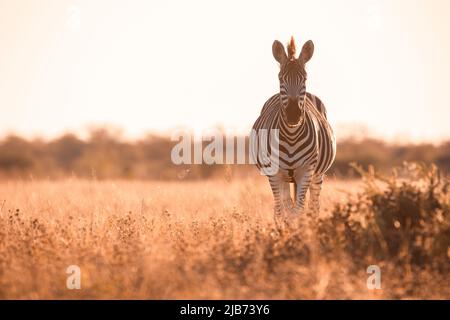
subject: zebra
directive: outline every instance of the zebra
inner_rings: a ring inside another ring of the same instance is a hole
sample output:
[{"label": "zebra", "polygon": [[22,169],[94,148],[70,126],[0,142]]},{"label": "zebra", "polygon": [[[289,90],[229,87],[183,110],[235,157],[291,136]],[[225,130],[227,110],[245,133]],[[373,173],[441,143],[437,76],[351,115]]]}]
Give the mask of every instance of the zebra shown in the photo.
[{"label": "zebra", "polygon": [[[318,213],[320,208],[319,201],[322,184],[325,172],[329,169],[334,160],[336,152],[336,144],[333,131],[327,119],[327,111],[321,100],[316,96],[306,91],[306,84],[307,74],[305,70],[305,65],[312,57],[314,50],[314,43],[310,40],[303,45],[300,55],[296,59],[296,42],[292,36],[287,46],[287,55],[282,43],[275,39],[272,48],[273,56],[280,65],[279,79],[280,87],[280,92],[274,95],[266,101],[259,116],[253,126],[251,144],[251,154],[257,167],[261,170],[268,164],[263,162],[256,155],[259,148],[265,147],[268,153],[277,155],[278,169],[276,173],[266,173],[273,193],[275,206],[275,217],[280,217],[284,215],[285,218],[296,216],[304,211],[306,194],[307,190],[311,190],[308,207],[312,213]],[[270,133],[277,132],[276,136],[271,135],[265,140],[260,140],[262,132]],[[290,190],[291,182],[294,186],[294,199],[291,199]],[[279,150],[274,150],[272,143],[275,138]]]}]

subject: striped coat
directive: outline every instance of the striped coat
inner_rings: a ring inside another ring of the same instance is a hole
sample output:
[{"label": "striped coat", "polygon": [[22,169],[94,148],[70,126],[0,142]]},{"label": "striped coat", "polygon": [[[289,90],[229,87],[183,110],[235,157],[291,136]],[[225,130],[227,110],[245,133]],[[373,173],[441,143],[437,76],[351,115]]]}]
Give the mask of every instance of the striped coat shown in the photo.
[{"label": "striped coat", "polygon": [[[251,138],[251,155],[253,160],[264,175],[268,176],[275,202],[275,212],[278,216],[284,213],[288,216],[295,215],[303,211],[305,202],[306,192],[310,189],[310,208],[317,213],[319,209],[319,197],[324,175],[333,163],[336,152],[336,145],[333,131],[327,119],[327,112],[325,106],[319,98],[307,92],[305,84],[306,76],[304,65],[312,55],[312,42],[307,42],[304,46],[299,58],[295,59],[295,45],[292,38],[288,46],[289,58],[284,51],[284,47],[279,42],[275,41],[273,47],[274,56],[280,63],[280,93],[275,94],[265,103],[259,116],[253,126]],[[290,183],[294,184],[294,196],[292,200],[290,193]]]}]

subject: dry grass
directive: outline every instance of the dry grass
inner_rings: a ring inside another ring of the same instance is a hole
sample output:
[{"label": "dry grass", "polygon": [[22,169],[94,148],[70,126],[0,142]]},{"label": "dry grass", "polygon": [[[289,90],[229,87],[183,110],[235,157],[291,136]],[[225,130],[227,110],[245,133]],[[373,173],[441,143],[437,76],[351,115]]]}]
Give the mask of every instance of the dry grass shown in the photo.
[{"label": "dry grass", "polygon": [[[320,250],[316,225],[308,223],[309,219],[302,217],[306,224],[296,231],[277,232],[273,223],[272,198],[268,184],[261,176],[252,180],[231,180],[219,179],[195,182],[163,182],[105,181],[70,179],[58,181],[0,181],[0,298],[128,298],[149,299],[186,298],[227,299],[266,298],[270,299],[375,298],[450,298],[449,285],[438,275],[425,271],[404,274],[388,261],[372,261],[382,268],[382,290],[368,290],[366,286],[367,275],[365,265],[355,265],[350,256],[340,252],[323,255]],[[360,185],[356,182],[327,181],[322,196],[323,217],[331,213],[335,203],[344,201],[347,193],[354,193]],[[67,290],[66,285],[66,267],[74,264],[80,266],[82,274],[81,290]]]}]

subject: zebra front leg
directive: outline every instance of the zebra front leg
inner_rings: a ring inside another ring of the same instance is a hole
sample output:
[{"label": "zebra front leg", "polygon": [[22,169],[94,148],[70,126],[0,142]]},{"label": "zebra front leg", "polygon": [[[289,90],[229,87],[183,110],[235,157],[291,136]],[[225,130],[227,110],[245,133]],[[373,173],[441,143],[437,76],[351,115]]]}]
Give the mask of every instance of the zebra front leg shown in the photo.
[{"label": "zebra front leg", "polygon": [[295,214],[302,213],[305,205],[305,199],[307,190],[310,186],[314,171],[314,167],[307,167],[309,168],[304,168],[296,170],[294,177],[296,185],[296,195],[295,204],[293,212]]},{"label": "zebra front leg", "polygon": [[290,196],[290,187],[288,182],[279,175],[275,175],[273,176],[269,176],[269,181],[272,191],[274,197],[275,207],[275,214],[278,218],[282,216],[287,210],[291,210],[292,206],[292,200]]},{"label": "zebra front leg", "polygon": [[318,174],[313,176],[310,187],[310,197],[308,205],[308,208],[311,213],[315,215],[318,215],[320,208],[320,195],[323,179],[323,174]]}]

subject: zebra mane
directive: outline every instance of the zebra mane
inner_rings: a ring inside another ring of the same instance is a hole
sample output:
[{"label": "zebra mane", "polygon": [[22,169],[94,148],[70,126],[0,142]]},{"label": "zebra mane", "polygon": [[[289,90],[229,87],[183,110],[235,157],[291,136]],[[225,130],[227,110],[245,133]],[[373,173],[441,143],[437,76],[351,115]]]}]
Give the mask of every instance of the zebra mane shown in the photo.
[{"label": "zebra mane", "polygon": [[287,45],[288,59],[290,60],[295,59],[296,51],[296,46],[295,41],[293,36],[291,36],[290,43],[289,41]]}]

